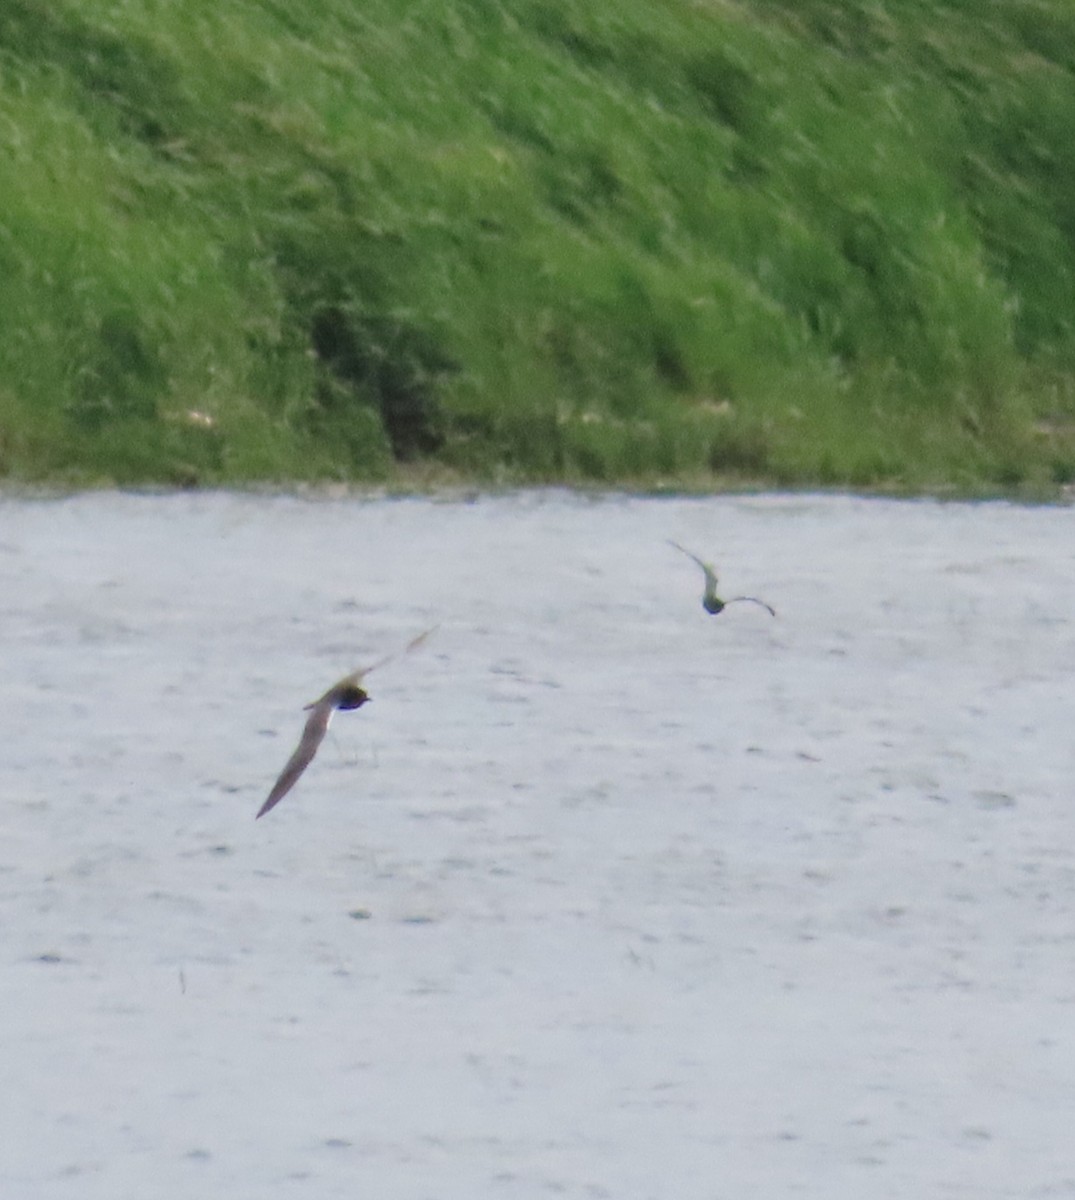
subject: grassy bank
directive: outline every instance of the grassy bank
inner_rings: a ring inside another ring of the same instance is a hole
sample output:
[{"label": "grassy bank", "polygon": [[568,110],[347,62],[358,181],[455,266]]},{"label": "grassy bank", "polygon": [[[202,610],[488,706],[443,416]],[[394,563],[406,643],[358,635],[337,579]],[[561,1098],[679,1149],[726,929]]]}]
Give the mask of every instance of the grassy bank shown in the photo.
[{"label": "grassy bank", "polygon": [[1066,0],[749,0],[692,4],[677,0],[311,0],[296,6],[273,0],[6,0],[0,8],[0,475],[19,480],[211,483],[282,479],[392,480],[401,470],[513,479],[807,485],[1043,493],[1075,481],[1075,11]]}]

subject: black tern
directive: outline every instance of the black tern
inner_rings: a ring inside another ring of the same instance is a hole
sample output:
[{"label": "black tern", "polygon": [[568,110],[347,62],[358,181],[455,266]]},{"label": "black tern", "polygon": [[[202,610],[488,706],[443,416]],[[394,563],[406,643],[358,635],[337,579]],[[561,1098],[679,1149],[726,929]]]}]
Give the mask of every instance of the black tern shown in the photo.
[{"label": "black tern", "polygon": [[755,597],[739,596],[726,600],[720,599],[717,595],[717,576],[712,565],[706,562],[673,540],[668,538],[669,544],[694,561],[704,571],[705,583],[702,605],[706,612],[715,615],[721,613],[727,605],[738,602],[752,602],[764,608],[775,618],[776,612],[768,603]]},{"label": "black tern", "polygon": [[311,762],[325,737],[333,714],[336,710],[349,711],[360,707],[372,699],[360,684],[366,675],[393,660],[419,647],[435,630],[430,628],[415,638],[402,649],[379,660],[371,666],[353,672],[339,680],[318,699],[305,707],[310,713],[297,747],[280,774],[267,798],[257,813],[255,820],[265,815],[288,793]]}]

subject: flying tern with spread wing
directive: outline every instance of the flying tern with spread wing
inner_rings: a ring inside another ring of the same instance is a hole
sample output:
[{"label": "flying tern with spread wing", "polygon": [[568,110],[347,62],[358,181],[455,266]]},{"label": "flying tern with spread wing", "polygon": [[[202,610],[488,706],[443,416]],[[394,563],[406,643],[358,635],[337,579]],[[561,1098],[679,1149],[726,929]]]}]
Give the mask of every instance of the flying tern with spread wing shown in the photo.
[{"label": "flying tern with spread wing", "polygon": [[371,666],[352,672],[333,685],[317,700],[306,706],[309,714],[298,745],[280,774],[268,796],[256,815],[256,819],[266,814],[288,793],[312,761],[325,737],[334,712],[357,709],[372,699],[361,685],[366,675],[393,660],[419,647],[435,629],[429,629],[415,638],[402,649],[379,660]]},{"label": "flying tern with spread wing", "polygon": [[706,612],[715,615],[721,613],[727,605],[738,602],[751,602],[764,608],[775,618],[776,612],[768,603],[755,597],[747,596],[737,596],[724,601],[717,596],[718,582],[714,567],[672,539],[668,539],[669,544],[691,559],[703,570],[705,583],[702,605]]}]

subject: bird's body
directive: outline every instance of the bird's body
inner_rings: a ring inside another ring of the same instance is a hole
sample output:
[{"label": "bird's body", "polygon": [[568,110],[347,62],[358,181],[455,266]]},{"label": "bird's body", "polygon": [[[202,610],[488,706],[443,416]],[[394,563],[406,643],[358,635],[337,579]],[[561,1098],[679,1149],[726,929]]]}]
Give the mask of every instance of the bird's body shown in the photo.
[{"label": "bird's body", "polygon": [[724,600],[717,596],[718,579],[714,567],[672,539],[668,539],[669,544],[695,562],[703,570],[705,582],[702,605],[706,612],[713,615],[719,614],[730,604],[738,602],[751,602],[764,608],[775,618],[775,610],[766,602],[755,597],[739,596]]},{"label": "bird's body", "polygon": [[337,709],[348,710],[358,708],[371,698],[359,685],[363,672],[356,672],[345,677],[326,691],[322,697],[305,708],[310,711],[299,743],[274,785],[269,795],[256,815],[256,819],[270,811],[290,790],[312,760],[325,737],[333,714]]},{"label": "bird's body", "polygon": [[386,656],[371,666],[351,673],[334,684],[317,700],[305,707],[309,712],[299,743],[280,774],[268,796],[256,815],[256,819],[266,814],[289,792],[313,759],[325,737],[333,714],[337,710],[349,711],[360,707],[371,700],[361,684],[364,676],[397,657],[418,647],[434,631],[430,629],[411,641],[402,651]]}]

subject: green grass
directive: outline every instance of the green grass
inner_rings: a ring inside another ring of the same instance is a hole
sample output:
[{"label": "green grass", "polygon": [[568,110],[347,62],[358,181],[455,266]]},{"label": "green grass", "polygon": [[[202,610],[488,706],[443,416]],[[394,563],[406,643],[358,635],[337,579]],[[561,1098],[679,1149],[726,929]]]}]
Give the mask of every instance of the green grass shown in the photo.
[{"label": "green grass", "polygon": [[698,4],[677,0],[309,0],[301,6],[269,0],[6,0],[0,8],[0,474],[15,481],[237,483],[271,480],[403,480],[424,477],[715,487],[755,484],[1049,495],[1075,481],[1075,9],[1065,0],[747,0]]}]

